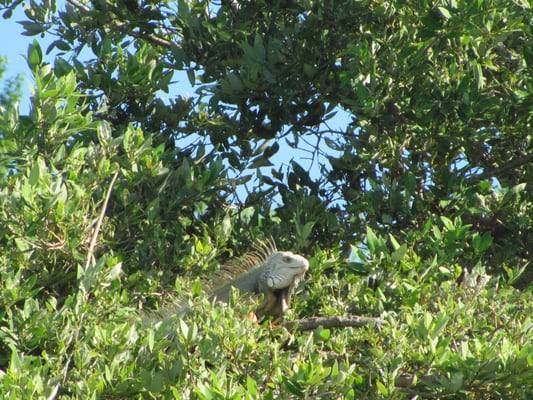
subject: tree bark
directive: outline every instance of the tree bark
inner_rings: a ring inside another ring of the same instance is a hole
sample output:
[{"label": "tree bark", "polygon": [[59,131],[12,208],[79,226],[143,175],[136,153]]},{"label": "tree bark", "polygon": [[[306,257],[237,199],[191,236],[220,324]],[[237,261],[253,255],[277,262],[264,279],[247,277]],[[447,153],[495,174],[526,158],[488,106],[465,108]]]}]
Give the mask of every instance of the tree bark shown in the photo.
[{"label": "tree bark", "polygon": [[282,323],[282,326],[290,330],[295,329],[299,331],[313,330],[319,327],[327,328],[340,327],[338,328],[351,327],[362,327],[368,325],[373,325],[378,326],[386,322],[380,318],[352,316],[332,316],[330,317],[314,317],[290,321]]}]

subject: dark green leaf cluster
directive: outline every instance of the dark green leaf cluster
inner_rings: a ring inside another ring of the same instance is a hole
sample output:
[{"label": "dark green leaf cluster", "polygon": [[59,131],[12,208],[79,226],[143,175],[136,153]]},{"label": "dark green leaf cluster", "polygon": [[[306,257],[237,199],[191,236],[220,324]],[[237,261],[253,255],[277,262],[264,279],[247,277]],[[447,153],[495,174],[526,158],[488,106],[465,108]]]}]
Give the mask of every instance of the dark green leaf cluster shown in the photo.
[{"label": "dark green leaf cluster", "polygon": [[[219,162],[236,177],[229,190],[248,182],[246,199],[236,198],[242,209],[250,206],[267,215],[274,204],[291,214],[294,198],[308,197],[336,215],[317,222],[318,211],[306,216],[303,225],[314,226],[311,241],[325,243],[333,236],[345,246],[364,235],[366,226],[400,236],[431,218],[460,218],[481,236],[490,235],[493,241],[481,258],[502,273],[501,263],[524,265],[531,257],[531,123],[532,54],[531,9],[525,2],[487,1],[419,2],[410,6],[398,1],[284,2],[118,2],[100,1],[88,4],[70,2],[59,12],[53,3],[36,4],[27,10],[26,33],[30,35],[46,31],[58,37],[47,51],[60,50],[55,62],[56,75],[74,71],[94,115],[112,124],[115,132],[121,132],[130,124],[142,129],[155,145],[164,144],[165,156],[179,161],[192,155],[203,162]],[[295,161],[264,174],[260,168],[273,165],[269,159],[283,148],[299,148],[308,137],[315,146],[309,155],[320,165],[320,176],[313,178]],[[194,99],[172,93],[172,79],[184,72],[193,86],[198,85]],[[340,109],[350,118],[341,129],[330,129],[328,120]],[[94,58],[81,57],[83,50],[92,52]],[[30,65],[41,58],[29,54]],[[251,183],[249,169],[258,172]]]}]

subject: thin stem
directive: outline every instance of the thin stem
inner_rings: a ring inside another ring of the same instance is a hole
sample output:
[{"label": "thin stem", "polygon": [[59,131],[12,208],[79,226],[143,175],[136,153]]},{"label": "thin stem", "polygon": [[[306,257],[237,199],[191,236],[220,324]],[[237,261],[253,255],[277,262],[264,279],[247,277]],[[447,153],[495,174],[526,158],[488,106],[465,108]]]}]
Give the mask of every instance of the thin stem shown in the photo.
[{"label": "thin stem", "polygon": [[102,209],[98,218],[92,238],[90,244],[89,248],[85,267],[85,271],[87,271],[94,257],[94,251],[99,233],[102,223],[109,201],[114,185],[119,175],[119,170],[114,175],[109,186],[104,202],[102,206]]}]

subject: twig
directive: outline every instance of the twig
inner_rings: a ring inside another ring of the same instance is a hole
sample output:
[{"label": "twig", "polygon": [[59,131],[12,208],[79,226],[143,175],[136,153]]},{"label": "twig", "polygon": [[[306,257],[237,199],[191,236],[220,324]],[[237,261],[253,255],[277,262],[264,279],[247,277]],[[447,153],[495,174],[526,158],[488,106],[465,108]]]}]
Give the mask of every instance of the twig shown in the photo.
[{"label": "twig", "polygon": [[368,325],[374,324],[378,326],[386,322],[382,319],[370,317],[348,316],[334,316],[330,317],[315,317],[290,321],[282,323],[285,328],[290,330],[295,328],[299,331],[312,330],[319,327],[328,328],[338,327],[342,328],[347,327],[362,327]]},{"label": "twig", "polygon": [[168,49],[169,48],[171,47],[171,41],[168,40],[160,37],[153,34],[146,34],[134,30],[130,31],[130,33],[133,37],[146,40],[151,43]]},{"label": "twig", "polygon": [[90,8],[80,2],[76,0],[66,0],[74,6],[86,13],[90,12]]},{"label": "twig", "polygon": [[87,271],[93,258],[94,249],[96,245],[97,239],[101,226],[108,204],[111,194],[114,185],[119,175],[119,170],[114,175],[109,186],[102,208],[95,227],[95,230],[91,239],[89,248],[85,267],[85,271]]}]

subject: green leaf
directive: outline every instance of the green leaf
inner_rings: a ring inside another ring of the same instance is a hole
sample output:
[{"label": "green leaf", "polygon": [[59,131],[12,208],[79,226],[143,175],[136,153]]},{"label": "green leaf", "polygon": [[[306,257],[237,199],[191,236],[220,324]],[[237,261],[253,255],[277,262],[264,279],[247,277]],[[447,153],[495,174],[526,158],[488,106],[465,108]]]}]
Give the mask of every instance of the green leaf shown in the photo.
[{"label": "green leaf", "polygon": [[524,59],[527,65],[530,70],[533,70],[533,49],[527,46],[524,46],[523,49],[523,53]]},{"label": "green leaf", "polygon": [[481,64],[474,60],[471,61],[471,66],[474,77],[474,81],[476,84],[478,90],[482,90],[484,86],[485,79],[483,73]]},{"label": "green leaf", "polygon": [[382,252],[387,249],[386,248],[385,242],[382,238],[377,236],[372,229],[368,226],[367,225],[366,232],[366,243],[371,254],[377,254]]},{"label": "green leaf", "polygon": [[68,74],[69,72],[73,70],[73,68],[70,63],[69,63],[60,57],[56,57],[54,65],[54,69],[56,76],[61,77]]},{"label": "green leaf", "polygon": [[35,160],[32,167],[30,171],[29,180],[30,185],[35,187],[39,184],[41,176],[40,162],[38,158],[37,160]]},{"label": "green leaf", "polygon": [[444,216],[440,216],[440,219],[443,224],[447,230],[451,231],[455,230],[455,227],[453,222],[448,217]]},{"label": "green leaf", "polygon": [[145,383],[147,388],[149,392],[154,393],[158,393],[162,392],[166,384],[166,380],[164,374],[163,374],[159,372],[153,372],[150,377],[150,379],[146,382]]},{"label": "green leaf", "polygon": [[443,18],[447,20],[452,18],[452,15],[449,10],[445,7],[437,7],[437,9]]},{"label": "green leaf", "polygon": [[107,282],[108,281],[112,281],[118,279],[122,274],[123,273],[122,268],[122,262],[119,262],[113,266],[109,271],[106,277]]},{"label": "green leaf", "polygon": [[154,330],[151,329],[147,331],[147,335],[146,339],[148,346],[149,351],[152,352],[153,352],[154,348],[155,338],[155,334]]},{"label": "green leaf", "polygon": [[49,47],[47,49],[46,53],[50,53],[53,49],[55,47],[60,50],[63,51],[70,51],[71,49],[71,47],[69,43],[65,41],[61,40],[55,40],[55,41],[51,43]]},{"label": "green leaf", "polygon": [[38,42],[34,40],[33,43],[28,46],[27,57],[27,61],[29,66],[31,70],[36,70],[38,66],[40,66],[42,62],[42,52],[40,46]]},{"label": "green leaf", "polygon": [[191,291],[193,295],[198,296],[202,294],[202,288],[200,282],[196,281],[193,285]]},{"label": "green leaf", "polygon": [[315,69],[311,64],[305,63],[304,62],[303,68],[304,74],[309,78],[313,77],[315,73]]},{"label": "green leaf", "polygon": [[24,366],[22,361],[18,354],[17,350],[14,346],[10,344],[9,346],[11,353],[9,368],[10,373],[14,374],[14,376],[17,376],[19,372],[23,369]]},{"label": "green leaf", "polygon": [[250,164],[248,166],[249,169],[254,169],[262,167],[266,167],[273,166],[273,165],[268,158],[267,158],[262,155],[260,155],[252,160]]},{"label": "green leaf", "polygon": [[391,234],[389,234],[389,238],[392,244],[394,250],[398,250],[400,247],[400,245],[396,238]]},{"label": "green leaf", "polygon": [[376,382],[376,385],[380,393],[384,396],[388,396],[389,394],[389,392],[385,385],[380,381],[378,379]]},{"label": "green leaf", "polygon": [[24,30],[21,35],[30,36],[34,36],[42,33],[46,31],[47,27],[44,23],[38,22],[24,21],[18,22],[23,26]]},{"label": "green leaf", "polygon": [[326,341],[331,337],[331,333],[330,329],[320,329],[319,333],[321,338]]},{"label": "green leaf", "polygon": [[454,393],[457,392],[463,387],[464,381],[464,374],[461,372],[454,372],[456,373],[451,373],[451,376],[447,385],[446,384],[446,388],[450,393]]},{"label": "green leaf", "polygon": [[254,40],[254,57],[259,63],[263,63],[265,60],[265,56],[266,54],[263,41],[262,35],[258,33],[256,33]]},{"label": "green leaf", "polygon": [[186,71],[187,75],[190,85],[194,87],[196,82],[195,77],[195,73],[193,69],[192,68],[188,68]]},{"label": "green leaf", "polygon": [[441,315],[440,315],[437,320],[433,323],[431,323],[431,328],[429,334],[431,338],[436,339],[434,338],[439,338],[444,330],[447,326],[449,322],[449,318],[447,316]]},{"label": "green leaf", "polygon": [[226,77],[229,83],[229,87],[232,93],[237,93],[244,89],[244,85],[238,75],[232,72],[229,72]]},{"label": "green leaf", "polygon": [[397,262],[401,260],[405,255],[407,251],[407,246],[404,244],[400,246],[400,247],[393,251],[393,252],[391,255],[391,261],[393,262]]},{"label": "green leaf", "polygon": [[254,396],[258,396],[257,383],[256,381],[249,376],[247,376],[246,379],[246,381],[247,395]]},{"label": "green leaf", "polygon": [[170,47],[176,66],[178,69],[182,69],[186,62],[187,57],[185,52],[183,48],[175,42],[171,40],[171,44]]},{"label": "green leaf", "polygon": [[476,233],[473,238],[472,241],[472,245],[475,251],[480,253],[484,252],[488,249],[489,249],[492,244],[493,240],[492,234],[489,232],[485,232],[480,237],[480,235]]},{"label": "green leaf", "polygon": [[274,142],[273,144],[265,149],[263,155],[267,158],[269,158],[274,155],[279,151],[280,147],[278,142]]}]

